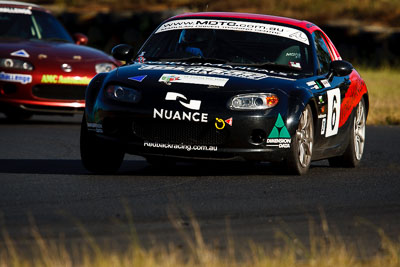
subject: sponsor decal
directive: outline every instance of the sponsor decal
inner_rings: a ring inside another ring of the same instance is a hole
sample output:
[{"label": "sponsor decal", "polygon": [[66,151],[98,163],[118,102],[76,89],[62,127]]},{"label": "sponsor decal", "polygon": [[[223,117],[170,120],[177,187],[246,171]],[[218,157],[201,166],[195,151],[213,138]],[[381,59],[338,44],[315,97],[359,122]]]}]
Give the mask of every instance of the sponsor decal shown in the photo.
[{"label": "sponsor decal", "polygon": [[216,119],[215,125],[216,129],[221,130],[225,128],[225,121],[223,119],[217,118]]},{"label": "sponsor decal", "polygon": [[319,96],[318,99],[318,104],[322,105],[323,104],[325,103],[323,97],[324,96]]},{"label": "sponsor decal", "polygon": [[[267,74],[240,70],[232,69],[233,70],[228,70],[220,68],[203,66],[182,66],[176,65],[178,66],[168,65],[147,65],[139,67],[139,70],[163,70],[182,71],[186,73],[194,74],[209,75],[217,75],[222,76],[242,78],[254,80],[260,80],[269,77]],[[220,80],[219,83],[223,83]],[[210,78],[215,78],[214,76]]]},{"label": "sponsor decal", "polygon": [[139,54],[136,60],[136,62],[140,63],[144,63],[146,60],[146,58],[144,56],[146,52],[142,51],[141,54]]},{"label": "sponsor decal", "polygon": [[98,133],[103,133],[103,131],[102,124],[92,123],[87,123],[88,130],[90,131],[94,131]]},{"label": "sponsor decal", "polygon": [[327,88],[331,86],[327,79],[323,79],[322,81],[321,79],[321,84],[326,88]]},{"label": "sponsor decal", "polygon": [[0,79],[1,81],[16,82],[23,84],[31,83],[32,81],[32,76],[30,75],[21,74],[17,74],[1,72],[0,75]]},{"label": "sponsor decal", "polygon": [[233,122],[233,118],[232,117],[230,118],[225,120],[225,121],[228,125],[232,126]]},{"label": "sponsor decal", "polygon": [[232,126],[233,122],[232,116],[231,118],[225,120],[220,118],[216,118],[216,120],[215,125],[216,129],[220,130],[224,129],[226,124],[230,126]]},{"label": "sponsor decal", "polygon": [[11,53],[12,56],[16,56],[20,57],[29,58],[30,56],[25,50],[21,49],[22,50],[15,51]]},{"label": "sponsor decal", "polygon": [[139,82],[141,82],[148,76],[146,75],[143,75],[139,76],[130,77],[127,79]]},{"label": "sponsor decal", "polygon": [[32,13],[33,12],[29,9],[19,8],[0,7],[0,13],[5,13],[18,14],[22,14],[31,15]]},{"label": "sponsor decal", "polygon": [[268,147],[289,148],[290,148],[291,144],[291,137],[288,131],[280,114],[278,114],[278,117],[273,128],[268,137],[266,146]]},{"label": "sponsor decal", "polygon": [[294,62],[290,61],[289,63],[289,67],[290,66],[294,68],[301,69],[301,64],[298,62]]},{"label": "sponsor decal", "polygon": [[185,19],[183,20],[176,20],[167,22],[162,25],[157,29],[156,34],[162,32],[174,30],[189,29],[203,29],[226,30],[249,32],[278,36],[298,41],[307,45],[309,45],[309,41],[305,33],[297,29],[289,27],[264,23],[260,23],[243,21],[223,20],[201,19]]},{"label": "sponsor decal", "polygon": [[84,85],[88,85],[91,80],[92,79],[86,76],[80,77],[82,76],[69,76],[57,75],[47,74],[43,74],[41,79],[41,83],[54,84],[67,84]]},{"label": "sponsor decal", "polygon": [[308,86],[312,88],[310,89],[319,89],[319,87],[316,83],[315,81],[310,81],[306,83],[307,85]]},{"label": "sponsor decal", "polygon": [[139,56],[136,61],[139,63],[144,63],[146,60],[146,58],[142,56]]},{"label": "sponsor decal", "polygon": [[295,57],[296,59],[300,59],[301,55],[300,53],[292,52],[287,52],[285,56],[288,57]]},{"label": "sponsor decal", "polygon": [[336,88],[331,90],[327,91],[327,96],[328,100],[327,101],[328,105],[327,118],[326,126],[325,137],[329,137],[337,134],[338,132],[339,120],[340,116],[341,104],[340,88]]},{"label": "sponsor decal", "polygon": [[306,82],[307,86],[311,87],[311,89],[321,89],[331,87],[331,86],[327,79],[323,79],[319,80]]},{"label": "sponsor decal", "polygon": [[[153,108],[153,119],[159,118],[160,119],[175,120],[186,121],[201,122],[205,123],[208,122],[208,113],[177,111]],[[200,110],[201,102],[200,100],[188,100],[186,96],[175,92],[168,92],[166,95],[165,100],[172,101],[177,101],[183,106],[189,109],[196,110]]]},{"label": "sponsor decal", "polygon": [[184,95],[174,92],[168,92],[166,95],[165,100],[170,100],[175,101],[175,100],[179,101],[180,104],[187,108],[194,110],[199,110],[201,105],[201,101],[199,100],[189,100],[189,103],[186,103],[178,99],[182,99],[186,101],[188,100]]},{"label": "sponsor decal", "polygon": [[219,147],[215,146],[195,145],[173,144],[165,143],[161,143],[144,141],[144,147],[158,148],[167,149],[186,150],[187,151],[217,151]]},{"label": "sponsor decal", "polygon": [[229,79],[225,78],[212,77],[208,76],[187,75],[173,74],[164,74],[160,77],[159,81],[164,83],[168,85],[171,85],[171,83],[179,83],[192,84],[205,85],[223,87]]},{"label": "sponsor decal", "polygon": [[194,112],[188,112],[182,111],[184,112],[170,110],[160,109],[158,109],[154,108],[153,113],[153,118],[155,119],[159,118],[160,119],[172,120],[187,121],[200,122],[204,123],[208,122],[208,114],[206,113]]},{"label": "sponsor decal", "polygon": [[321,135],[324,135],[325,134],[326,122],[326,118],[323,118],[321,122]]}]

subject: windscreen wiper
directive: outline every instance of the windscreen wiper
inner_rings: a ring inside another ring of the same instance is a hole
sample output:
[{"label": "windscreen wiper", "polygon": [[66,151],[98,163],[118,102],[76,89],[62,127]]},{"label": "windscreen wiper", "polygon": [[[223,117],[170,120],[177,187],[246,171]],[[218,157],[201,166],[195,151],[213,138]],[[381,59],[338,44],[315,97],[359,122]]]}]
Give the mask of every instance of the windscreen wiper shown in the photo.
[{"label": "windscreen wiper", "polygon": [[303,70],[302,69],[301,67],[295,67],[288,65],[276,64],[278,63],[272,62],[263,62],[265,63],[260,63],[242,64],[237,64],[241,66],[260,68],[277,70],[281,70],[286,71],[284,70],[290,71],[294,71],[298,72]]},{"label": "windscreen wiper", "polygon": [[219,64],[223,64],[227,63],[227,60],[220,59],[216,58],[209,58],[198,56],[191,56],[193,57],[181,58],[160,58],[160,60],[165,61],[181,62],[200,63],[210,63]]}]

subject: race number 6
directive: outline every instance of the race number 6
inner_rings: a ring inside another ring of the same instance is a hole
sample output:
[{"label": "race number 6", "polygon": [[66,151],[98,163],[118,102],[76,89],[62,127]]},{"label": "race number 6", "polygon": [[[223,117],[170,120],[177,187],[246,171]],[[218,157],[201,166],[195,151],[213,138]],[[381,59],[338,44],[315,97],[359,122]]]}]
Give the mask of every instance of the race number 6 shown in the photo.
[{"label": "race number 6", "polygon": [[327,121],[326,126],[326,130],[325,137],[327,137],[335,135],[338,133],[338,129],[340,114],[340,107],[341,103],[340,90],[341,89],[337,88],[332,90],[327,91],[328,107]]}]

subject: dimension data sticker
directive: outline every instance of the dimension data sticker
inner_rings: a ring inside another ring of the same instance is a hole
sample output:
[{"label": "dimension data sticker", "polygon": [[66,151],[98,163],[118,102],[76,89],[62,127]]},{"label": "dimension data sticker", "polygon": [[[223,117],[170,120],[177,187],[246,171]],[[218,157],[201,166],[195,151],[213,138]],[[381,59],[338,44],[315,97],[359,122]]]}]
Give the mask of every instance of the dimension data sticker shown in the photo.
[{"label": "dimension data sticker", "polygon": [[267,147],[290,148],[291,142],[291,137],[288,131],[280,114],[278,114],[278,117],[273,128],[270,133],[267,140]]},{"label": "dimension data sticker", "polygon": [[229,79],[225,78],[212,77],[208,76],[187,75],[175,74],[163,74],[159,80],[159,82],[162,82],[168,84],[166,85],[171,85],[171,83],[179,83],[192,84],[205,85],[223,87]]},{"label": "dimension data sticker", "polygon": [[162,32],[174,30],[189,29],[206,29],[227,30],[249,32],[279,36],[290,39],[298,41],[305,44],[309,45],[309,40],[305,33],[299,30],[289,27],[284,26],[261,23],[242,21],[221,20],[201,19],[186,19],[182,20],[175,20],[167,22],[160,26],[156,32],[156,34]]}]

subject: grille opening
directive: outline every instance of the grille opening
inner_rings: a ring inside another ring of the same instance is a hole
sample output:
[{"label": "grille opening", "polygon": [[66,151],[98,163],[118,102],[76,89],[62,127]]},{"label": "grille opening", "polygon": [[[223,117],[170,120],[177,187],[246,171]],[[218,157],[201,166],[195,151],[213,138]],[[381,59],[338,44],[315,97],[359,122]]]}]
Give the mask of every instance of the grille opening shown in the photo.
[{"label": "grille opening", "polygon": [[216,129],[214,123],[188,122],[176,121],[165,121],[158,120],[154,121],[136,121],[132,123],[132,129],[134,134],[138,137],[144,140],[154,142],[177,144],[198,145],[219,145],[224,144],[228,137],[228,131],[220,131]]},{"label": "grille opening", "polygon": [[35,85],[32,89],[32,94],[39,98],[49,99],[66,100],[84,100],[85,96],[86,86],[76,85],[63,85],[43,84]]}]

